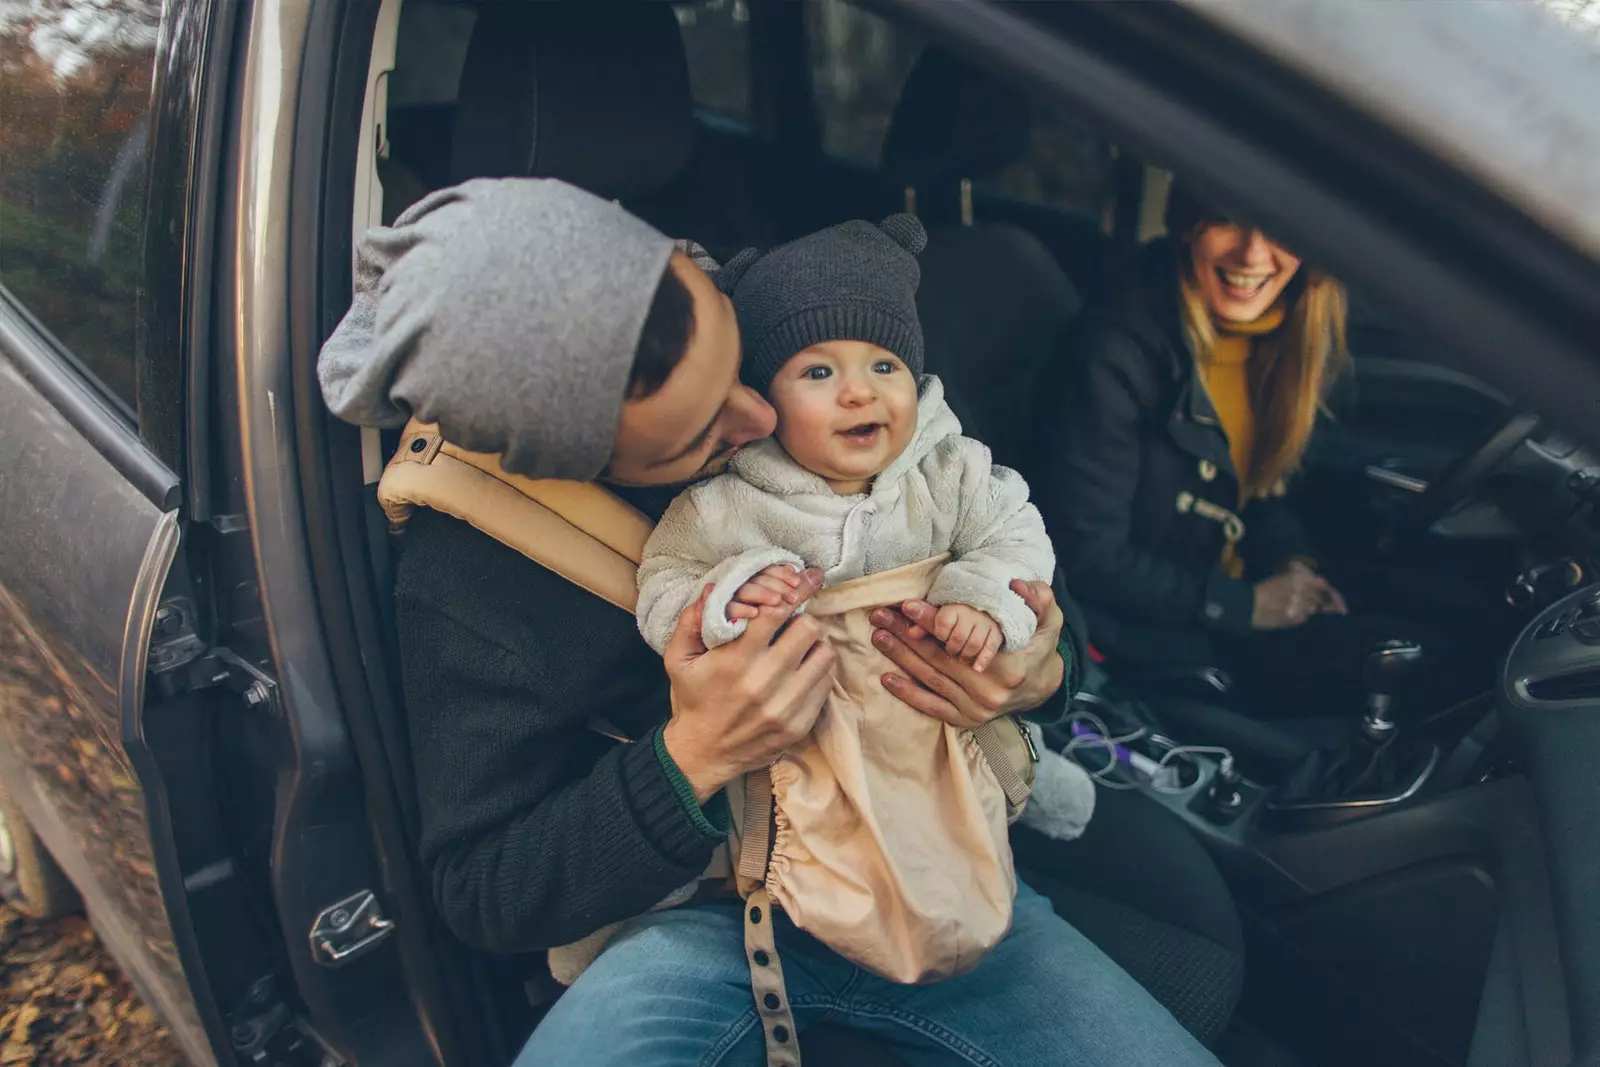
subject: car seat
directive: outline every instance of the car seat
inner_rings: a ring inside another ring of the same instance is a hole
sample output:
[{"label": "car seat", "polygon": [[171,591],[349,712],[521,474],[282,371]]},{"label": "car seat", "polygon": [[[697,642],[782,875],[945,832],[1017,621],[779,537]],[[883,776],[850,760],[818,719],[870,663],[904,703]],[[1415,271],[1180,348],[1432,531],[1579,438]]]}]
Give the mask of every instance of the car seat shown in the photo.
[{"label": "car seat", "polygon": [[901,188],[925,222],[934,225],[969,224],[976,221],[1012,224],[1028,231],[1051,252],[1079,295],[1097,294],[1112,250],[1112,240],[1102,232],[1100,218],[1080,210],[1026,199],[1005,193],[982,181],[1025,159],[1031,152],[1038,110],[1025,95],[936,46],[922,52],[901,90],[885,138],[880,166],[883,177]]}]

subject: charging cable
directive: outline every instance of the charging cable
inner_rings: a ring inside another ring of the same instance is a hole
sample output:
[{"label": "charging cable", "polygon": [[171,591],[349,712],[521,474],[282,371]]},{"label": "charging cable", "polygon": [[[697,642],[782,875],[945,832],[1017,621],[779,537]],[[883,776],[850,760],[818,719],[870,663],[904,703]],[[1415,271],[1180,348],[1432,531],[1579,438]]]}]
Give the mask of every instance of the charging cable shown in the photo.
[{"label": "charging cable", "polygon": [[[1117,780],[1112,777],[1126,753],[1129,757],[1136,755],[1118,747],[1143,738],[1149,732],[1143,726],[1124,735],[1113,737],[1104,721],[1088,710],[1079,710],[1070,714],[1066,721],[1069,728],[1081,722],[1086,728],[1086,732],[1073,731],[1074,736],[1061,751],[1062,755],[1073,759],[1096,782],[1110,789],[1125,790],[1137,789],[1137,784]],[[1102,749],[1106,755],[1106,764],[1097,770],[1089,768],[1080,760],[1074,758],[1076,753],[1086,749]]]},{"label": "charging cable", "polygon": [[[1165,752],[1156,765],[1163,770],[1169,769],[1171,759],[1181,755],[1192,757],[1200,755],[1215,755],[1220,757],[1219,772],[1225,777],[1232,773],[1234,758],[1230,749],[1214,746],[1188,745],[1190,746],[1177,746]],[[1174,784],[1177,780],[1176,769],[1172,768],[1174,772],[1171,776],[1164,775],[1159,778],[1152,777],[1152,788],[1161,793],[1182,793],[1193,787]]]}]

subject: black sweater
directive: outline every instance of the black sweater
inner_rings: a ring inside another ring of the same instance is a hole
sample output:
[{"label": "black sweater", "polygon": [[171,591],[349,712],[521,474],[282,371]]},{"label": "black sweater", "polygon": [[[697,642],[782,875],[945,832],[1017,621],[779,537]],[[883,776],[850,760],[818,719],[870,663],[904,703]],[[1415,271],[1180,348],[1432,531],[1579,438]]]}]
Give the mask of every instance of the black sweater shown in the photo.
[{"label": "black sweater", "polygon": [[[651,741],[669,713],[668,683],[659,658],[639,637],[632,617],[463,523],[428,509],[417,509],[402,540],[396,575],[396,619],[419,805],[421,857],[441,915],[454,934],[473,947],[496,952],[531,951],[569,942],[609,922],[638,914],[702,872],[721,836],[693,817]],[[639,743],[618,744],[587,730],[585,723],[599,713]]]}]

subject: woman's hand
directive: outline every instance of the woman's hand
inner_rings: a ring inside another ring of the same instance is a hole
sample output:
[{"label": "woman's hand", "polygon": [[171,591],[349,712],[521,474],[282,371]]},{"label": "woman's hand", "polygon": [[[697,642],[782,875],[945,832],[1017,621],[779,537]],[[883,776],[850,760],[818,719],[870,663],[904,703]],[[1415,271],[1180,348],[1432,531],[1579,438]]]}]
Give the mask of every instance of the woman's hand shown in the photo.
[{"label": "woman's hand", "polygon": [[1302,625],[1314,614],[1348,614],[1348,608],[1341,593],[1302,561],[1294,559],[1281,572],[1256,584],[1252,627],[1259,630],[1271,630],[1293,628]]},{"label": "woman's hand", "polygon": [[881,683],[893,695],[916,710],[963,728],[975,728],[1003,714],[1023,712],[1039,707],[1059,690],[1064,681],[1064,665],[1057,646],[1064,618],[1048,583],[1012,581],[1011,588],[1030,606],[1039,621],[1035,636],[1023,650],[998,655],[982,674],[949,654],[925,627],[932,627],[938,609],[920,600],[907,601],[897,610],[882,607],[871,614],[874,645],[905,673],[885,673]]}]

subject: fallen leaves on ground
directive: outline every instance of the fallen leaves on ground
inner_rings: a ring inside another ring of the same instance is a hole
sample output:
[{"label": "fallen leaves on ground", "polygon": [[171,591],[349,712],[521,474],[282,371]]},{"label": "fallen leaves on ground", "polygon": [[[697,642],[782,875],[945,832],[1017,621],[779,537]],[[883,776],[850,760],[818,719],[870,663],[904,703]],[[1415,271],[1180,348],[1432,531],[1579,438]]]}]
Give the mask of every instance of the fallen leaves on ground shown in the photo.
[{"label": "fallen leaves on ground", "polygon": [[34,922],[0,903],[0,1067],[23,1064],[41,1067],[77,1067],[106,1064],[121,1067],[177,1067],[182,1061],[179,1052],[148,1007],[143,1004],[82,917],[72,916],[44,923]]}]

